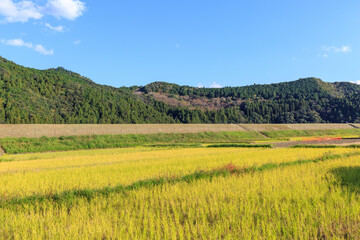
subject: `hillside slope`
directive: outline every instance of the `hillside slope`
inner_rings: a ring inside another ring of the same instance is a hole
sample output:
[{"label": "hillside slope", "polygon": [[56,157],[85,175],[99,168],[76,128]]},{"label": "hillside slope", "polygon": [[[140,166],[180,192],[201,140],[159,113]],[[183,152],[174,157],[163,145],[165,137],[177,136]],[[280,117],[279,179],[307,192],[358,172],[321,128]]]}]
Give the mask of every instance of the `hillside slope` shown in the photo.
[{"label": "hillside slope", "polygon": [[70,71],[61,68],[44,70],[43,71],[23,67],[0,57],[0,123],[171,123],[175,121],[172,118],[162,113],[135,97],[128,88],[115,88],[107,86],[98,85],[90,80]]},{"label": "hillside slope", "polygon": [[200,110],[208,114],[216,112],[218,118],[213,122],[218,122],[220,117],[220,122],[267,123],[305,123],[328,122],[338,123],[353,122],[359,122],[360,118],[359,98],[360,86],[352,83],[345,82],[331,83],[327,83],[315,78],[305,78],[296,81],[265,85],[256,85],[241,87],[228,87],[216,89],[206,88],[198,88],[160,82],[152,83],[137,90],[136,94],[157,100],[175,107],[183,107],[196,111]]},{"label": "hillside slope", "polygon": [[60,67],[55,69],[39,70],[24,67],[0,57],[0,123],[299,123],[330,122],[360,122],[360,86],[352,83],[327,83],[315,78],[300,79],[296,81],[265,85],[256,85],[241,87],[227,87],[219,89],[199,88],[160,82],[153,83],[143,87],[117,88],[96,84],[89,79]]}]

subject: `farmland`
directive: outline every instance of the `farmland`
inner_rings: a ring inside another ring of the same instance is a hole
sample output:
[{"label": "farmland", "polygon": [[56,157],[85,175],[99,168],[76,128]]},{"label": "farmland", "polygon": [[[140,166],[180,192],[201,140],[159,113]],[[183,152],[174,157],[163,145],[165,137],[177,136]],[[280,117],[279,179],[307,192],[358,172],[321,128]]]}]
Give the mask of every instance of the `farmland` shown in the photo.
[{"label": "farmland", "polygon": [[[89,135],[75,136],[48,137],[44,136],[39,138],[0,138],[0,145],[5,152],[11,154],[40,152],[55,151],[60,151],[115,148],[141,147],[162,147],[166,146],[171,147],[185,148],[192,147],[202,147],[215,144],[238,144],[247,145],[251,144],[289,146],[299,144],[305,144],[307,140],[334,138],[341,138],[344,143],[349,142],[349,144],[360,144],[360,129],[353,128],[349,129],[336,129],[308,130],[300,130],[244,131],[212,132],[176,133],[136,134]],[[264,126],[264,129],[269,129],[269,126]],[[312,144],[317,143],[312,140]]]},{"label": "farmland", "polygon": [[309,131],[318,130],[322,131],[331,130],[340,130],[351,131],[360,127],[360,124],[19,124],[15,125],[11,124],[0,124],[0,138],[11,137],[21,137],[36,138],[44,136],[49,137],[71,136],[94,135],[104,135],[149,134],[172,133],[188,133],[211,132],[249,132],[290,131],[294,132],[299,131]]},{"label": "farmland", "polygon": [[130,148],[99,149],[76,151],[18,154],[6,154],[0,158],[0,209],[0,239],[161,239],[186,239],[283,238],[303,239],[308,238],[358,238],[360,234],[360,201],[359,197],[360,151],[355,148],[266,148],[224,147],[208,148],[192,146],[184,146],[180,148],[172,146],[139,146]]},{"label": "farmland", "polygon": [[216,131],[154,133],[63,136],[22,137],[0,138],[0,145],[4,152],[0,159],[0,239],[269,239],[299,239],[360,238],[360,150],[359,145],[360,130],[350,125],[330,125],[242,125],[240,131]]}]

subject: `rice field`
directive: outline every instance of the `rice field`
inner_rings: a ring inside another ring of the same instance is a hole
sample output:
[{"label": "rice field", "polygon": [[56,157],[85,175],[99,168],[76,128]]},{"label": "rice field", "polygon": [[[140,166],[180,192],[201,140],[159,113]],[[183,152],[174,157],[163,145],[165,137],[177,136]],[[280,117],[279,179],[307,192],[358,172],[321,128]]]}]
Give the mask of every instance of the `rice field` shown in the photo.
[{"label": "rice field", "polygon": [[90,150],[13,155],[5,154],[0,159],[0,239],[318,239],[339,238],[360,239],[360,151],[352,148],[283,148],[276,149],[260,148],[189,148],[175,149],[168,147],[159,148],[139,147],[133,148]]}]

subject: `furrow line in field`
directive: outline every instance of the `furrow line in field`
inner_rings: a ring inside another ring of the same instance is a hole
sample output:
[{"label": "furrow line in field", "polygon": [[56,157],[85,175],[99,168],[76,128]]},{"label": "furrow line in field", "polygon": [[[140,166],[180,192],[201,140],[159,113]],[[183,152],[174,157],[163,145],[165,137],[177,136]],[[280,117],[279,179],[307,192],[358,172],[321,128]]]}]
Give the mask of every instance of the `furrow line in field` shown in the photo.
[{"label": "furrow line in field", "polygon": [[233,175],[242,175],[271,170],[279,168],[305,164],[323,162],[343,158],[360,155],[360,152],[351,152],[353,153],[337,154],[328,154],[318,158],[312,159],[301,159],[296,161],[279,163],[280,164],[271,163],[267,163],[260,166],[255,166],[246,168],[240,168],[229,163],[229,164],[223,167],[209,171],[198,171],[184,176],[176,177],[163,177],[138,181],[126,186],[120,185],[113,187],[106,187],[99,189],[92,189],[72,190],[56,194],[40,195],[35,195],[22,198],[0,199],[0,208],[10,207],[14,205],[31,204],[36,202],[51,201],[58,204],[68,204],[72,205],[77,198],[85,198],[89,201],[97,196],[107,196],[113,194],[126,194],[127,192],[137,190],[143,188],[149,188],[166,184],[174,184],[182,182],[190,183],[201,180],[208,180],[210,181],[215,178],[221,177],[225,177]]}]

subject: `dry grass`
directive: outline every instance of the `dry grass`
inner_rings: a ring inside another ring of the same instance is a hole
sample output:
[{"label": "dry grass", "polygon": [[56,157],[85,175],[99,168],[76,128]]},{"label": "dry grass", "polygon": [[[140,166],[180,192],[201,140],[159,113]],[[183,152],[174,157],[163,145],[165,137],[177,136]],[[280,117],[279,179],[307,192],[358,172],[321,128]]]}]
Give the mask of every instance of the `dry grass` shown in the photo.
[{"label": "dry grass", "polygon": [[168,133],[185,133],[208,132],[221,132],[244,131],[244,129],[235,124],[112,124],[114,125],[108,124],[70,124],[62,125],[64,124],[55,125],[57,124],[19,125],[8,125],[0,125],[0,138],[9,137],[40,137],[42,136],[53,137],[83,135],[94,135],[117,134],[145,134]]},{"label": "dry grass", "polygon": [[353,127],[348,124],[241,124],[239,125],[243,127],[249,131],[269,131],[290,130],[324,130],[343,129],[354,129]]},{"label": "dry grass", "polygon": [[5,124],[0,126],[0,138],[9,137],[39,137],[44,136],[51,137],[89,135],[120,134],[144,134],[167,133],[186,133],[209,132],[223,132],[246,131],[266,131],[289,130],[318,130],[341,129],[355,129],[348,124],[112,124],[114,125],[106,124],[101,125],[91,124],[75,124],[57,125],[53,124],[25,125],[9,125]]}]

